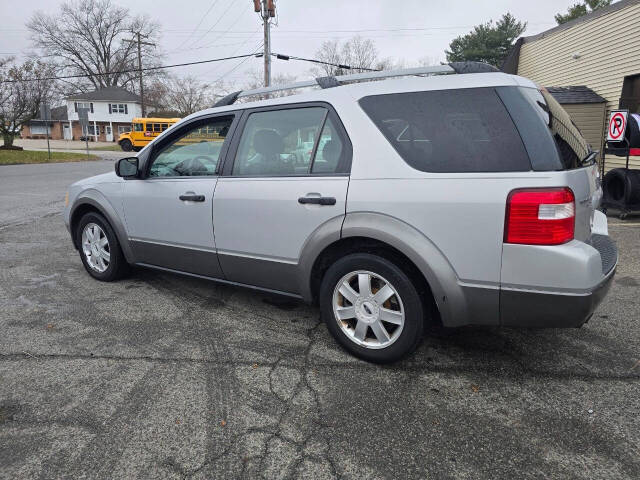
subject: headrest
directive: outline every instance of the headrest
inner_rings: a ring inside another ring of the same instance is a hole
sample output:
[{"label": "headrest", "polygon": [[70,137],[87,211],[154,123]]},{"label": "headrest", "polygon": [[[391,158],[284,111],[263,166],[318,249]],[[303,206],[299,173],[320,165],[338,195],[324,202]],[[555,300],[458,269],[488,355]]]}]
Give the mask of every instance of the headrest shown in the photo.
[{"label": "headrest", "polygon": [[284,144],[281,136],[274,130],[263,129],[255,132],[253,139],[253,147],[258,153],[269,156],[277,155],[283,152]]},{"label": "headrest", "polygon": [[329,140],[323,147],[322,152],[322,156],[324,160],[329,161],[337,161],[340,154],[340,147],[337,141]]}]

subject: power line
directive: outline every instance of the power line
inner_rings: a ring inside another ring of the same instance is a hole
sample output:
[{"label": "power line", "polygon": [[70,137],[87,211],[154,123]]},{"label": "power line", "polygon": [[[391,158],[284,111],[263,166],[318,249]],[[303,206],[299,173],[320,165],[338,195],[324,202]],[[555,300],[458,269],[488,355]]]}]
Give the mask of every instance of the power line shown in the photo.
[{"label": "power line", "polygon": [[[239,46],[230,54],[235,56],[239,50],[240,51],[250,40],[256,40],[249,37]],[[209,75],[216,71],[221,67],[217,66],[212,69],[205,72],[204,74],[200,75],[200,77],[204,76]],[[258,43],[260,44],[250,51],[255,52],[263,47],[262,43]],[[248,59],[243,59],[239,64],[239,65],[245,62]],[[260,28],[259,26],[253,33],[257,33]],[[231,71],[235,70],[235,66],[233,70]]]},{"label": "power line", "polygon": [[238,55],[213,59],[176,64],[151,67],[146,67],[142,69],[138,69],[138,68],[100,73],[91,74],[81,74],[53,77],[47,77],[26,79],[14,80],[0,80],[0,83],[15,83],[25,81],[31,81],[60,80],[74,78],[82,78],[94,76],[102,76],[135,72],[146,71],[154,71],[171,68],[210,63],[255,56],[256,57],[262,57],[262,53],[252,53],[248,54]]},{"label": "power line", "polygon": [[[211,48],[211,45],[207,45],[199,47],[187,48],[177,50],[172,50],[164,53],[167,55],[170,55],[178,53],[190,52],[192,51],[199,50],[207,48]],[[253,40],[253,37],[246,37],[248,38],[241,42],[230,43],[224,44],[216,44],[215,47],[217,48],[224,47],[241,46],[245,45],[248,41]],[[257,29],[256,31],[253,33],[257,33]],[[234,52],[232,55],[236,53]]]},{"label": "power line", "polygon": [[210,33],[226,14],[231,8],[234,4],[233,0],[232,1],[224,12],[219,16],[217,20],[210,29],[209,29],[203,34],[194,42],[190,45],[195,45],[207,35]]},{"label": "power line", "polygon": [[334,66],[343,69],[351,70],[356,69],[356,70],[373,71],[379,71],[379,69],[375,69],[358,66],[352,66],[324,61],[316,59],[312,59],[294,56],[274,53],[270,54],[278,59],[285,60],[295,60],[304,61],[312,63],[319,64]]},{"label": "power line", "polygon": [[[277,31],[284,33],[349,33],[372,32],[414,31],[443,30],[448,30],[472,28],[478,25],[460,25],[456,26],[426,27],[406,28],[402,27],[379,29],[372,28],[370,29],[361,29],[317,30],[300,30],[280,29]],[[528,25],[555,25],[555,22],[540,22],[534,23],[528,22]],[[163,30],[163,32],[185,32],[187,30],[169,29],[167,30]],[[231,33],[251,33],[250,31],[244,30],[239,30]],[[219,31],[210,31],[207,33],[219,33]]]},{"label": "power line", "polygon": [[[218,40],[230,32],[230,31],[240,20],[247,12],[246,10],[243,10],[240,14],[232,23],[230,27],[219,35],[213,40],[202,47],[200,48],[205,48],[213,46]],[[219,45],[215,45],[216,47]]]},{"label": "power line", "polygon": [[[231,69],[216,79],[213,83],[217,83],[224,78],[228,76],[236,70],[250,58],[247,57],[241,61],[235,66]],[[262,42],[261,44],[260,42],[259,46],[254,49],[254,52],[258,52],[263,46]]]},{"label": "power line", "polygon": [[198,28],[203,22],[207,16],[213,8],[219,1],[220,0],[214,0],[213,2],[207,11],[202,17],[196,26],[191,32],[180,44],[177,48],[181,48],[196,32]]}]

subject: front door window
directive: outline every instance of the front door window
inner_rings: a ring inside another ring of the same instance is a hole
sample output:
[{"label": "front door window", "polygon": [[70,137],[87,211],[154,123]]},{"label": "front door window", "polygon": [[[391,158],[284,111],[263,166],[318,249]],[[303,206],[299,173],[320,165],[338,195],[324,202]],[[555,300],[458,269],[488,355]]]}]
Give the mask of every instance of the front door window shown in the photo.
[{"label": "front door window", "polygon": [[193,128],[187,131],[172,142],[165,146],[155,158],[148,173],[150,177],[202,176],[208,176],[216,174],[220,153],[226,137],[229,131],[232,121],[231,116],[210,121],[205,123],[199,123]]}]

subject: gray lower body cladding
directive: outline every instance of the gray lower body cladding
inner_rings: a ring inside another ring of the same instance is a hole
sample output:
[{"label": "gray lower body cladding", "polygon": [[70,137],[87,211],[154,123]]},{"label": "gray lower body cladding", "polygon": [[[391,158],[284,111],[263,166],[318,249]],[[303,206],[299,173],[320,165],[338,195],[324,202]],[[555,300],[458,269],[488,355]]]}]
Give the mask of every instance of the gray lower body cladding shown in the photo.
[{"label": "gray lower body cladding", "polygon": [[559,328],[580,327],[589,320],[596,308],[607,294],[615,273],[615,268],[609,274],[602,283],[597,286],[593,291],[585,294],[563,294],[534,292],[511,290],[502,290],[500,296],[501,326],[519,327]]},{"label": "gray lower body cladding", "polygon": [[537,327],[546,328],[579,327],[589,320],[597,307],[605,297],[610,287],[614,277],[618,258],[618,253],[614,242],[607,235],[593,235],[590,243],[600,254],[602,265],[603,278],[591,291],[576,293],[532,291],[502,288],[500,294],[500,307],[501,325],[512,327]]}]

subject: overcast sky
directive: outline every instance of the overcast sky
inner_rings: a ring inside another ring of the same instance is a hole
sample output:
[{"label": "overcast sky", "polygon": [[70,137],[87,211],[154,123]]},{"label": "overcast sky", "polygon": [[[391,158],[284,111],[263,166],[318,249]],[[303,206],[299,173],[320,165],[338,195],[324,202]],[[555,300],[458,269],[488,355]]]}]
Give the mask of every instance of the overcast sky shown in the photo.
[{"label": "overcast sky", "polygon": [[[519,20],[529,22],[525,35],[538,33],[555,26],[553,15],[565,10],[577,0],[495,0],[489,1],[452,0],[277,0],[277,25],[272,28],[272,51],[311,58],[324,40],[345,39],[358,34],[375,42],[381,57],[402,58],[409,65],[425,58],[431,62],[444,61],[444,51],[452,39],[467,32],[476,24],[500,18],[503,13],[510,12]],[[172,64],[249,53],[260,47],[262,40],[262,29],[259,15],[253,12],[252,0],[143,0],[131,1],[113,0],[118,4],[129,8],[132,14],[147,13],[161,25],[160,47],[165,53],[164,64]],[[53,0],[30,0],[18,8],[14,0],[0,0],[0,55],[23,55],[29,50],[29,39],[24,24],[36,10],[56,13],[62,2]],[[261,69],[261,59],[251,58],[243,62],[238,60],[199,66],[175,68],[173,72],[182,75],[191,74],[209,82],[222,78],[227,82],[243,82],[248,71]],[[273,60],[273,74],[286,73],[302,78],[309,77],[310,64],[301,62]]]}]

